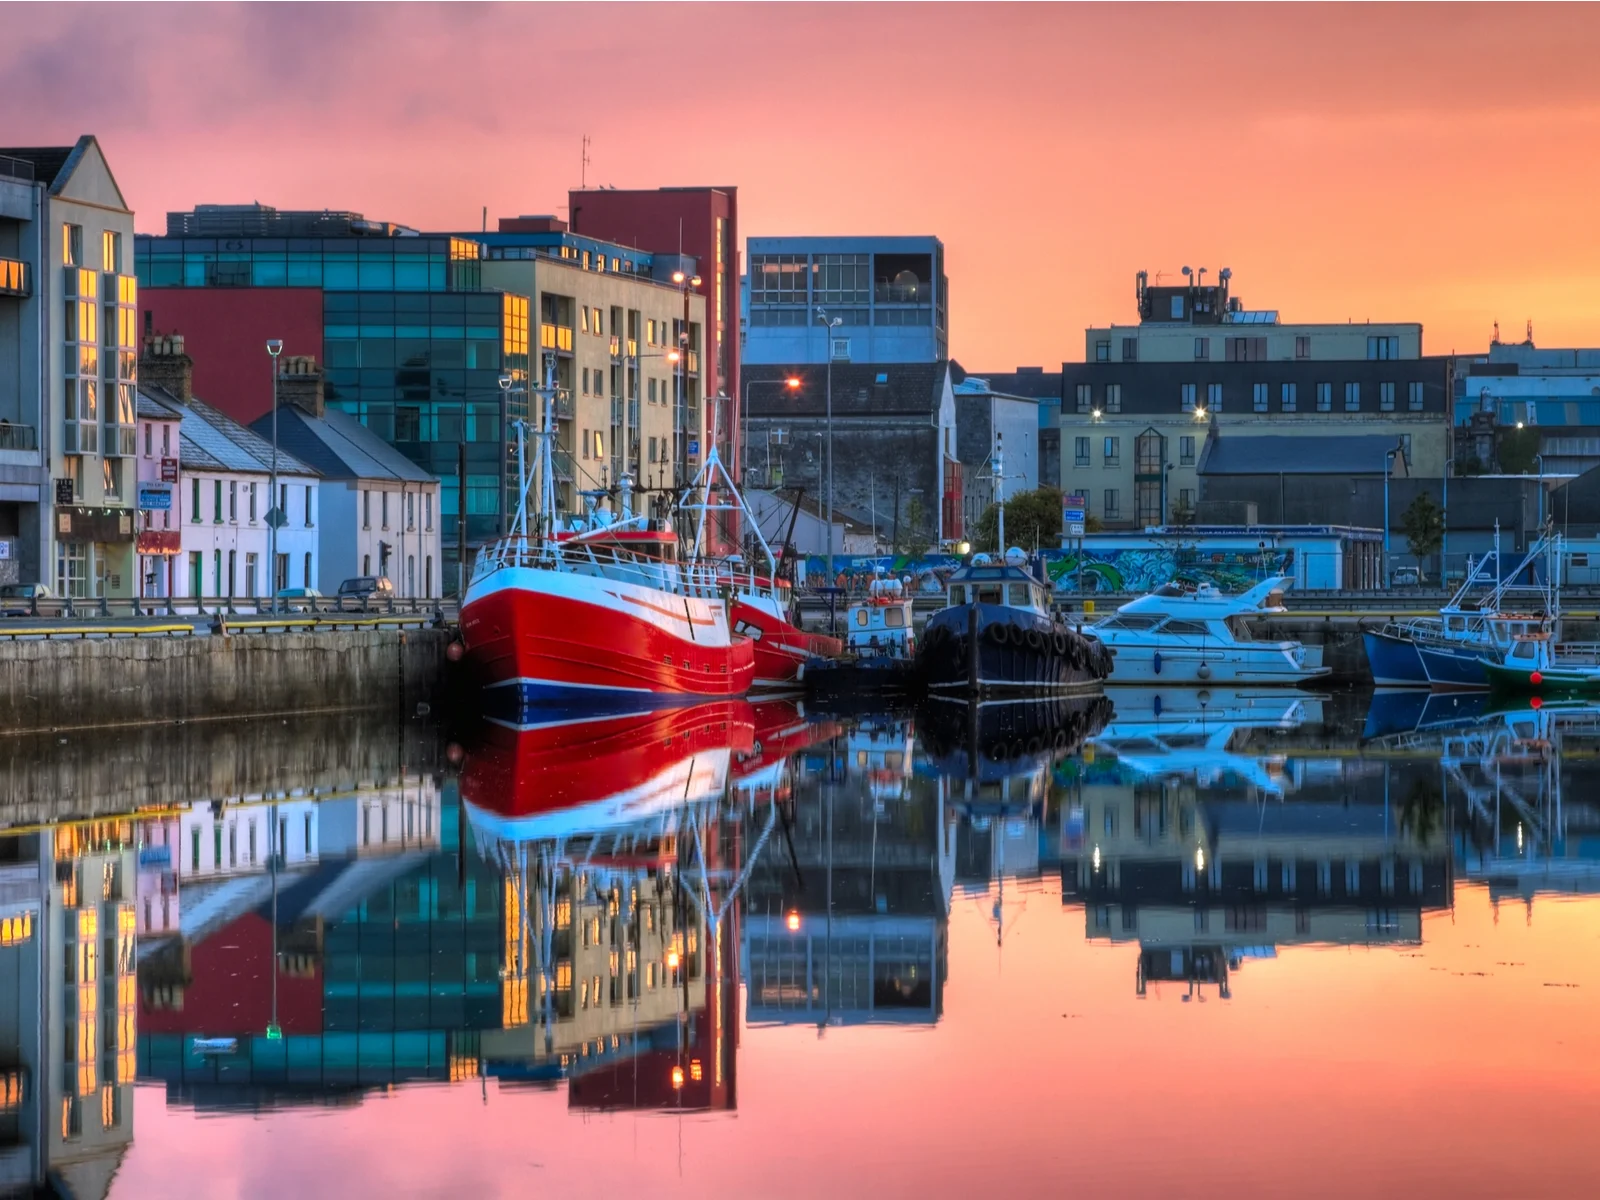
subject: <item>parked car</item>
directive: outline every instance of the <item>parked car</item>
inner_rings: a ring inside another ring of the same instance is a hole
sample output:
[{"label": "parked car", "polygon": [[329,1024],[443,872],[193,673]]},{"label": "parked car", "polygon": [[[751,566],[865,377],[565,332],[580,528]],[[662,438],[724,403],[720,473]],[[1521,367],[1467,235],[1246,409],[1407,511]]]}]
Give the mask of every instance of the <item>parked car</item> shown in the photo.
[{"label": "parked car", "polygon": [[0,611],[7,615],[18,616],[31,615],[36,601],[47,600],[52,596],[46,584],[35,582],[0,585]]},{"label": "parked car", "polygon": [[394,593],[393,583],[387,578],[382,576],[362,576],[345,579],[339,586],[336,598],[342,608],[347,600],[364,602],[373,599],[385,599],[393,597]]},{"label": "parked car", "polygon": [[1412,566],[1396,567],[1391,574],[1391,586],[1399,588],[1407,587],[1411,588],[1420,587],[1422,582],[1419,568]]}]

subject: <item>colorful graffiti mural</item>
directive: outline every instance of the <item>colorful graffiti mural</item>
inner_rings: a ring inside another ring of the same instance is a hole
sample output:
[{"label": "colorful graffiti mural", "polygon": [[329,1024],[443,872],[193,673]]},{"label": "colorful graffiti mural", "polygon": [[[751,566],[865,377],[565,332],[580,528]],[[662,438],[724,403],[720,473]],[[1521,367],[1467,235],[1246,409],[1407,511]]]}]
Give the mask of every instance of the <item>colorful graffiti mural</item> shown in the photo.
[{"label": "colorful graffiti mural", "polygon": [[[1215,550],[1180,548],[1086,550],[1081,556],[1077,551],[1045,551],[1033,561],[1036,571],[1042,558],[1045,575],[1057,593],[1088,592],[1146,593],[1174,579],[1211,583],[1226,593],[1244,591],[1268,574],[1294,574],[1295,549]],[[944,591],[950,576],[963,562],[955,555],[932,554],[913,559],[905,556],[835,558],[835,585],[852,592],[863,591],[874,577],[886,576],[908,581],[913,595],[937,595]],[[816,554],[805,561],[806,582],[812,586],[825,586],[827,574],[825,557]]]}]

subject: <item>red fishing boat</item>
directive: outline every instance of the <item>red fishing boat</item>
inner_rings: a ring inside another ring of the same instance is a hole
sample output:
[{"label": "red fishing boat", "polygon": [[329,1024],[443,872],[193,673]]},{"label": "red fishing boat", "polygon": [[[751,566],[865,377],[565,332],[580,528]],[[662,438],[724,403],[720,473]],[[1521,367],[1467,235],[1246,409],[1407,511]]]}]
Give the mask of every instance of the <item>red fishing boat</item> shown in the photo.
[{"label": "red fishing boat", "polygon": [[[512,533],[481,551],[459,616],[462,640],[489,690],[506,689],[522,707],[559,708],[578,713],[642,709],[744,695],[756,675],[752,640],[733,634],[727,600],[715,570],[701,563],[680,561],[678,535],[663,523],[629,513],[629,493],[623,491],[621,520],[593,515],[584,530],[557,530],[548,414],[546,432],[540,435],[541,533],[528,534],[527,495],[536,475],[524,477]],[[522,462],[519,425],[519,476]]]}]

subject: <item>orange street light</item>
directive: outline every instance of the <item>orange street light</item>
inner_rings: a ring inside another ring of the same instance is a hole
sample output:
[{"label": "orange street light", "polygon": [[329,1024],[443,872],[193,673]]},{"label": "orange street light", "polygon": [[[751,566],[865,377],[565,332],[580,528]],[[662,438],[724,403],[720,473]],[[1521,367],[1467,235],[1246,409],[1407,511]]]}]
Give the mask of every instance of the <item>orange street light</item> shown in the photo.
[{"label": "orange street light", "polygon": [[673,1066],[671,1074],[671,1081],[673,1089],[677,1090],[681,1090],[684,1084],[684,1072],[681,1066]]},{"label": "orange street light", "polygon": [[790,932],[798,932],[801,926],[801,918],[799,912],[795,910],[791,910],[786,917],[786,926]]},{"label": "orange street light", "polygon": [[785,381],[786,386],[791,390],[798,390],[802,385],[802,381],[797,377],[790,376]]}]

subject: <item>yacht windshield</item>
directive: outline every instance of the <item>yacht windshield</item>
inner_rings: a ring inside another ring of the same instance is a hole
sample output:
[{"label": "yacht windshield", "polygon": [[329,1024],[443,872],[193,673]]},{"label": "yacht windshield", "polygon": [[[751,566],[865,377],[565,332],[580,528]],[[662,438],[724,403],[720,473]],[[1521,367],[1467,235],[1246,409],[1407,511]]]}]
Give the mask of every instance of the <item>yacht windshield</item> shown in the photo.
[{"label": "yacht windshield", "polygon": [[1236,642],[1248,642],[1253,640],[1249,621],[1241,616],[1235,616],[1227,619],[1226,624],[1229,631]]}]

